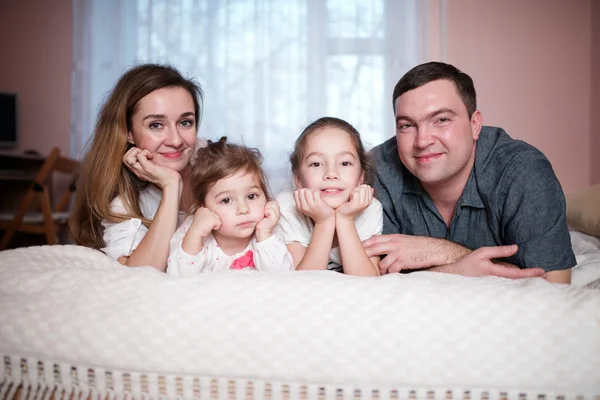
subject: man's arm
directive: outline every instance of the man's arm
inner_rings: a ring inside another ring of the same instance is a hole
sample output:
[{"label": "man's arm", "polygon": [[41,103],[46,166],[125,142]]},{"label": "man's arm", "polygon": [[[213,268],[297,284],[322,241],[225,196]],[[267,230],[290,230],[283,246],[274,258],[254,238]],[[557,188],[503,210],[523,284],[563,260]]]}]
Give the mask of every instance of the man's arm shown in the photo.
[{"label": "man's arm", "polygon": [[362,243],[369,257],[381,255],[386,255],[386,257],[380,261],[379,266],[381,273],[390,273],[405,270],[421,269],[450,264],[459,260],[471,252],[469,249],[452,242],[443,239],[419,236],[406,235],[402,234],[390,234],[386,235],[376,235]]},{"label": "man's arm", "polygon": [[517,246],[499,246],[485,247],[472,251],[455,243],[442,239],[396,234],[375,236],[363,243],[369,256],[383,254],[388,254],[379,264],[380,270],[382,274],[409,270],[424,269],[431,271],[458,274],[466,276],[495,276],[513,279],[537,277],[544,275],[544,270],[540,268],[519,269],[506,263],[496,263],[494,259],[510,257],[517,252]]},{"label": "man's arm", "polygon": [[568,269],[564,270],[562,270],[550,271],[546,273],[545,278],[548,282],[555,283],[563,283],[570,284],[571,282],[571,268]]}]

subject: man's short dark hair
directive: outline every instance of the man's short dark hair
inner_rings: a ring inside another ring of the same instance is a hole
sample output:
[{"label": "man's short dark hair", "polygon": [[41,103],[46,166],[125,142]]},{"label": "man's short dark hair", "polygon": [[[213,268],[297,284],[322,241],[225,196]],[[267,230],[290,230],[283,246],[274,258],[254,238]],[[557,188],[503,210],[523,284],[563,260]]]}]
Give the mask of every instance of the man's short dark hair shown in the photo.
[{"label": "man's short dark hair", "polygon": [[398,82],[395,87],[393,93],[393,107],[395,112],[395,102],[400,96],[409,91],[420,87],[430,82],[444,79],[453,82],[467,110],[469,117],[471,117],[477,108],[476,99],[476,93],[473,82],[470,76],[456,68],[452,65],[440,62],[429,62],[417,66],[408,71]]}]

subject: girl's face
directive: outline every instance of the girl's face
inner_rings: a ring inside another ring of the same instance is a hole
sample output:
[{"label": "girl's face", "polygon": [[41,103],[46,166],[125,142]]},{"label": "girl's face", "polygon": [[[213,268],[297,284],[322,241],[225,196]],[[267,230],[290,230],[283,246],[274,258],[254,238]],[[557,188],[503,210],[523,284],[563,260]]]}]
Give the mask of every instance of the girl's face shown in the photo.
[{"label": "girl's face", "polygon": [[295,179],[296,187],[301,188],[320,189],[322,199],[334,209],[347,202],[353,189],[363,183],[364,176],[356,147],[348,133],[338,128],[332,127],[326,127],[309,135],[306,140],[305,147]]},{"label": "girl's face", "polygon": [[254,173],[244,171],[240,171],[218,181],[209,189],[204,202],[205,207],[217,214],[221,221],[221,228],[214,232],[217,241],[220,236],[230,238],[248,238],[253,234],[256,226],[264,217],[267,198],[261,187],[260,178]]},{"label": "girl's face", "polygon": [[152,160],[155,164],[180,171],[187,167],[191,156],[195,148],[197,128],[195,122],[194,102],[191,95],[186,89],[179,87],[168,87],[155,90],[141,99],[137,105],[137,111],[133,114],[131,130],[128,134],[128,141],[141,149],[149,150],[154,156]]}]

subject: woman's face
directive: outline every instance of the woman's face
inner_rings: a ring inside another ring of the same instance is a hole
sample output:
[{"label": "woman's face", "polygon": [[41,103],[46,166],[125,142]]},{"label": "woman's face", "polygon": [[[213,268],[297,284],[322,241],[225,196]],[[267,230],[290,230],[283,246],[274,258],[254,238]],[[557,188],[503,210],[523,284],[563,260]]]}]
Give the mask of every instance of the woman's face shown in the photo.
[{"label": "woman's face", "polygon": [[136,112],[132,116],[131,129],[128,133],[128,141],[140,149],[150,151],[153,155],[152,161],[157,165],[167,167],[180,172],[188,166],[191,155],[195,148],[197,129],[195,121],[194,103],[191,95],[186,89],[179,87],[168,87],[155,90],[141,99],[138,103]]}]

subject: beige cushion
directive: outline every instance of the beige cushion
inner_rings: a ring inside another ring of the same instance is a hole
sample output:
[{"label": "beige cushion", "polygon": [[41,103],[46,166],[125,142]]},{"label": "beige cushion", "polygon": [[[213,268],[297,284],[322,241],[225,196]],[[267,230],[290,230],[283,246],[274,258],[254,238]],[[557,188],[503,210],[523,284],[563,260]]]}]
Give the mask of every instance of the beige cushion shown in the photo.
[{"label": "beige cushion", "polygon": [[567,222],[570,227],[593,236],[600,237],[600,184],[596,184],[580,192],[567,196]]}]

